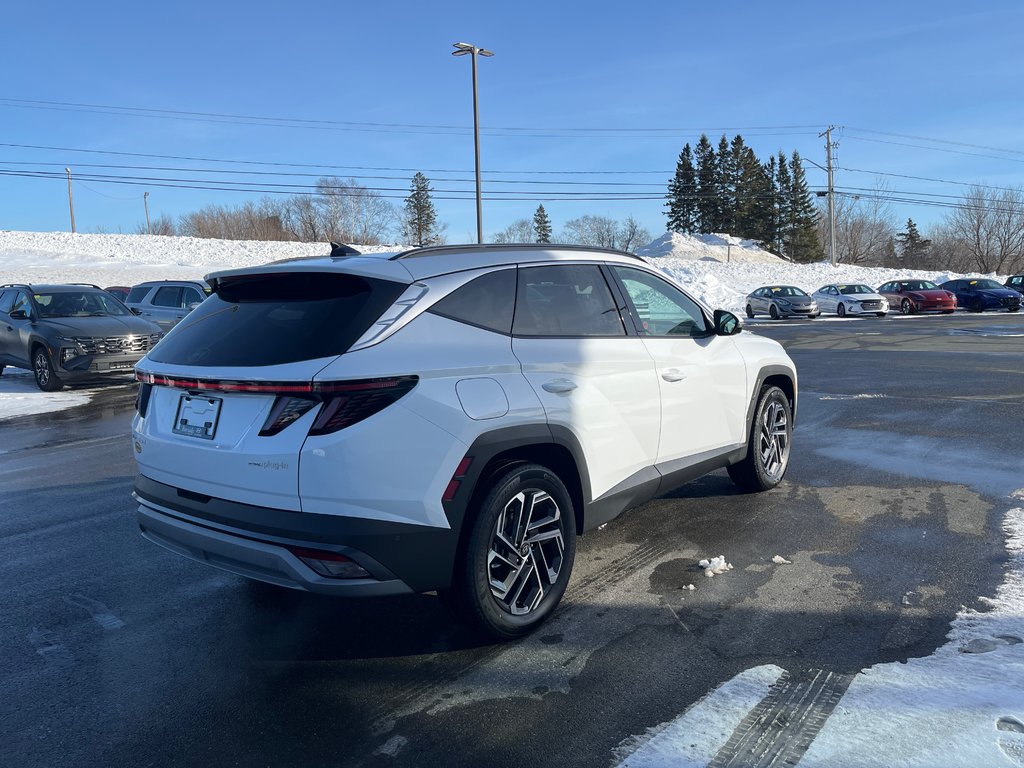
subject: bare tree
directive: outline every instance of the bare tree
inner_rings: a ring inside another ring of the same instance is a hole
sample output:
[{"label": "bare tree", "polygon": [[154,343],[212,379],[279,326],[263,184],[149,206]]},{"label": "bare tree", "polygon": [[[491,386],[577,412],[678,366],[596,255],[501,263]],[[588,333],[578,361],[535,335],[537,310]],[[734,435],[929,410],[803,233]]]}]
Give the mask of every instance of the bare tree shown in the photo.
[{"label": "bare tree", "polygon": [[393,206],[377,193],[360,185],[353,179],[346,180],[336,177],[323,177],[318,182],[316,204],[320,212],[321,222],[326,239],[338,242],[378,245],[385,241],[397,222],[397,215]]},{"label": "bare tree", "polygon": [[172,236],[176,234],[174,220],[165,214],[161,214],[158,218],[152,220],[148,233],[146,224],[142,223],[137,226],[135,230],[135,234],[149,234],[167,236]]},{"label": "bare tree", "polygon": [[529,243],[534,241],[535,237],[533,222],[529,219],[524,218],[515,221],[503,230],[492,235],[492,242],[497,243]]},{"label": "bare tree", "polygon": [[618,226],[615,220],[606,217],[585,215],[566,222],[561,237],[562,242],[596,247],[615,248],[617,239]]},{"label": "bare tree", "polygon": [[[836,227],[835,237],[837,261],[841,263],[874,266],[885,264],[890,257],[892,240],[896,233],[895,218],[890,205],[884,198],[885,187],[879,187],[876,193],[857,196],[837,194],[834,202]],[[818,217],[819,237],[822,242],[828,242],[828,215],[822,215]]]},{"label": "bare tree", "polygon": [[618,228],[617,239],[618,240],[617,247],[621,250],[633,253],[638,248],[648,244],[653,239],[647,230],[640,226],[633,216],[629,216]]},{"label": "bare tree", "polygon": [[1001,274],[1010,274],[1024,269],[1024,191],[1020,188],[996,190],[975,186],[970,188],[962,203],[946,216],[946,233],[951,241],[957,244],[967,258],[969,268],[981,272],[993,272]]}]

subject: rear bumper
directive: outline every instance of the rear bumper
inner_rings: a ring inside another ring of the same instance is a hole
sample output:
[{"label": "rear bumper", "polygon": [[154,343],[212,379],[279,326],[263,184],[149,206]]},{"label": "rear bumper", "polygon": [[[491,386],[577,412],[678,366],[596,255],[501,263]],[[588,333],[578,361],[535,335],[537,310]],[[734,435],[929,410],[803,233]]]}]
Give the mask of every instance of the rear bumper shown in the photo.
[{"label": "rear bumper", "polygon": [[[374,597],[427,591],[450,586],[457,539],[452,530],[329,515],[310,514],[248,505],[199,495],[138,476],[133,495],[138,502],[138,522],[141,534],[150,541],[183,556],[247,577],[304,591],[350,597]],[[373,578],[339,579],[320,576],[290,551],[290,547],[325,550],[343,554],[363,567]]]}]

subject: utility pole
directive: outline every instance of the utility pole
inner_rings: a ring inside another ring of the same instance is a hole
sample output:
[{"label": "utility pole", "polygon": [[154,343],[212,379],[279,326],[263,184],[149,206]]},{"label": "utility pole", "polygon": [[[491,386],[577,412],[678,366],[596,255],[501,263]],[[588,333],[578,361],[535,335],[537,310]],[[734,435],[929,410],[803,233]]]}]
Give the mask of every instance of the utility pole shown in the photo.
[{"label": "utility pole", "polygon": [[147,234],[152,234],[151,230],[150,219],[148,209],[148,198],[149,192],[145,191],[143,196],[144,202],[145,213],[147,229]]},{"label": "utility pole", "polygon": [[68,192],[71,229],[72,234],[76,232],[73,204],[72,183],[72,176],[70,168],[66,167],[65,169],[68,180]]},{"label": "utility pole", "polygon": [[833,153],[834,145],[831,139],[831,133],[835,127],[830,125],[819,137],[826,137],[827,181],[828,190],[827,195],[829,223],[829,259],[834,268],[837,264],[837,260],[835,244],[835,214],[833,172]]}]

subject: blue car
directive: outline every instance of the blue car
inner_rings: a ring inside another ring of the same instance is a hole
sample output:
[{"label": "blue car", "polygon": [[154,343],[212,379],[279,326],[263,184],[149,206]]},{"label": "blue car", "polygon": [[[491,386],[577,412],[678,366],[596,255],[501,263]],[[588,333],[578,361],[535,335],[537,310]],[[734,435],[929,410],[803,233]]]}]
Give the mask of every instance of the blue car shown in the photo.
[{"label": "blue car", "polygon": [[970,278],[947,281],[941,285],[942,289],[955,293],[960,307],[976,312],[980,312],[990,309],[1005,309],[1011,312],[1017,312],[1021,307],[1022,294],[1004,286],[992,279],[982,278]]}]

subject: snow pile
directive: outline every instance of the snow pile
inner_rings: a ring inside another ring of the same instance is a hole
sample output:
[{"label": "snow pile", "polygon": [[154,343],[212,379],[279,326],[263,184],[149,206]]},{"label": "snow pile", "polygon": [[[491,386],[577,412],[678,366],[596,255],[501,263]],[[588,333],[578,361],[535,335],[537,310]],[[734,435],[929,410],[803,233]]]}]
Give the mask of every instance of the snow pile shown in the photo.
[{"label": "snow pile", "polygon": [[704,569],[705,576],[710,578],[717,574],[722,574],[733,569],[732,565],[726,562],[724,555],[720,555],[709,560],[704,558],[698,562],[699,566]]},{"label": "snow pile", "polygon": [[[87,282],[106,287],[112,285],[131,286],[148,280],[169,279],[195,279],[217,270],[258,265],[281,259],[302,256],[326,255],[331,251],[328,243],[242,241],[141,235],[48,233],[0,231],[0,284],[14,282],[43,283]],[[359,246],[359,250],[366,253],[392,251],[395,247]]]},{"label": "snow pile", "polygon": [[724,263],[754,263],[775,264],[786,263],[782,259],[761,248],[759,244],[752,240],[739,238],[726,234],[687,234],[667,232],[647,245],[637,250],[637,255],[649,259],[658,259],[668,257],[687,260],[702,260]]}]

